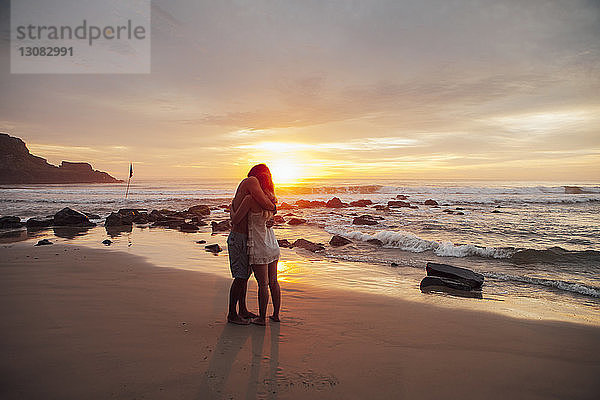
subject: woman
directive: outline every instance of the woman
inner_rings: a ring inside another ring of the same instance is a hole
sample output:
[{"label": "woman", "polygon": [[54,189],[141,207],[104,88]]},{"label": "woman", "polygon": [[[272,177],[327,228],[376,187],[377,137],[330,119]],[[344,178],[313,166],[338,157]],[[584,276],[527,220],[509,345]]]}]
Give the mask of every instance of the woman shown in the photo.
[{"label": "woman", "polygon": [[[253,199],[251,195],[247,195],[242,202],[237,210],[231,209],[231,217],[233,222],[240,221],[247,213],[248,217],[248,240],[247,244],[249,261],[258,285],[259,316],[250,321],[258,325],[266,325],[266,314],[270,290],[273,301],[273,313],[269,318],[275,322],[279,322],[279,315],[281,298],[280,289],[277,279],[277,265],[280,253],[279,247],[272,227],[267,227],[267,222],[273,218],[274,212],[265,210]],[[252,168],[248,174],[257,178],[264,192],[274,205],[277,201],[274,194],[274,186],[271,174],[267,166],[262,163]]]}]

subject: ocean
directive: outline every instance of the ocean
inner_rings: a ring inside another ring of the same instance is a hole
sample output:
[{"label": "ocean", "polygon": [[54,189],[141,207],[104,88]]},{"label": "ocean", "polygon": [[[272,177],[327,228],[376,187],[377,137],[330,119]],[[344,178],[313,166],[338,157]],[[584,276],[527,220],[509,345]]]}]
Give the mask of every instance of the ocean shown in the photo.
[{"label": "ocean", "polygon": [[[299,200],[328,200],[336,196],[346,203],[363,199],[372,201],[374,205],[384,205],[400,196],[419,208],[396,208],[377,210],[373,207],[280,209],[280,215],[287,219],[292,215],[307,219],[307,224],[298,226],[282,225],[274,227],[278,239],[294,240],[301,238],[326,244],[334,233],[351,239],[353,243],[339,248],[329,246],[320,254],[284,249],[280,265],[280,277],[284,281],[326,285],[336,288],[365,291],[452,306],[460,306],[486,303],[483,309],[527,317],[570,320],[600,324],[600,183],[573,182],[425,181],[414,180],[339,181],[310,182],[299,186],[281,185],[277,190],[278,201],[292,204]],[[24,231],[5,231],[0,235],[3,243],[44,238],[102,248],[101,241],[109,236],[102,226],[103,218],[120,208],[168,209],[183,210],[195,204],[208,204],[215,208],[207,221],[221,221],[229,216],[220,206],[229,204],[236,187],[236,181],[173,181],[133,182],[126,200],[124,184],[22,185],[0,187],[0,208],[2,216],[13,215],[24,219],[50,215],[67,206],[81,211],[101,215],[98,227],[75,234],[62,234],[53,230],[29,234]],[[228,274],[226,251],[216,258],[200,250],[196,242],[199,238],[220,243],[226,249],[225,234],[211,235],[209,226],[194,234],[137,226],[130,232],[111,238],[115,242],[110,249],[129,251],[147,257],[162,265],[222,274]],[[472,269],[486,276],[482,299],[457,299],[449,295],[423,295],[419,289],[419,281],[425,274],[425,265],[429,260]],[[377,225],[352,225],[353,218],[368,214],[376,218]],[[430,199],[439,203],[437,207],[422,204]],[[369,242],[373,238],[382,242],[382,248]]]}]

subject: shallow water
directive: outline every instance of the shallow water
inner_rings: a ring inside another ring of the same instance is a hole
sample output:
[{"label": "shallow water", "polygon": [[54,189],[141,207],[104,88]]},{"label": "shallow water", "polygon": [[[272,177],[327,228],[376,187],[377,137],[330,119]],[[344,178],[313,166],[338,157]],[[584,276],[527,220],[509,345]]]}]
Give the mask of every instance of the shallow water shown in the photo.
[{"label": "shallow water", "polygon": [[[598,324],[600,310],[600,187],[596,184],[579,185],[586,194],[567,194],[562,183],[420,182],[381,182],[376,186],[359,182],[318,184],[296,188],[279,188],[280,201],[292,203],[299,199],[326,200],[336,196],[345,202],[366,198],[377,204],[385,204],[401,193],[418,209],[403,208],[378,211],[372,208],[355,207],[339,209],[322,208],[280,210],[280,215],[293,214],[307,219],[309,224],[293,227],[286,224],[275,227],[277,238],[292,240],[302,238],[326,244],[334,233],[353,239],[352,244],[338,248],[327,247],[322,254],[283,249],[280,270],[281,279],[289,283],[298,282],[364,291],[444,305],[481,308],[525,317],[570,320]],[[16,215],[23,218],[50,215],[66,206],[106,216],[109,212],[122,207],[165,208],[183,210],[194,204],[226,205],[235,189],[235,182],[205,183],[152,182],[133,185],[130,199],[123,199],[123,185],[64,185],[3,187],[0,191],[1,215]],[[123,250],[146,257],[157,265],[201,271],[229,276],[228,263],[225,251],[214,257],[194,241],[203,239],[226,248],[225,235],[211,236],[207,226],[200,233],[188,234],[171,230],[135,226],[132,232],[113,238],[114,244],[106,250]],[[419,282],[425,274],[424,268],[428,260],[470,268],[484,274],[486,278],[482,300],[458,298],[443,294],[425,295],[419,291]],[[67,228],[41,232],[36,236],[94,247],[105,247],[99,243],[108,236],[102,226],[76,234]],[[364,213],[379,218],[376,226],[352,225],[353,218]],[[7,242],[28,238],[26,231],[0,233],[0,241]],[[228,216],[216,207],[208,219],[218,221]],[[438,200],[439,207],[423,206],[423,200]],[[381,240],[383,247],[377,247],[365,241],[374,238]],[[443,210],[453,210],[464,215],[449,214]]]}]

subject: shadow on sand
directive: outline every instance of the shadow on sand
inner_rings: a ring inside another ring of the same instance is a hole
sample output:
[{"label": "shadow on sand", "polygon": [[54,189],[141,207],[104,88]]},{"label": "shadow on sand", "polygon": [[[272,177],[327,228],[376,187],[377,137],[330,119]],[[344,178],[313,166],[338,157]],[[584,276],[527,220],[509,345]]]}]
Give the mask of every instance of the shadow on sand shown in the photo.
[{"label": "shadow on sand", "polygon": [[[269,324],[266,328],[253,325],[247,326],[234,325],[227,323],[224,327],[218,339],[202,381],[198,399],[211,398],[240,398],[253,399],[260,398],[277,399],[277,375],[279,368],[279,353],[280,325],[276,323]],[[265,348],[265,337],[269,337],[270,349]],[[240,396],[245,392],[245,396]]]}]

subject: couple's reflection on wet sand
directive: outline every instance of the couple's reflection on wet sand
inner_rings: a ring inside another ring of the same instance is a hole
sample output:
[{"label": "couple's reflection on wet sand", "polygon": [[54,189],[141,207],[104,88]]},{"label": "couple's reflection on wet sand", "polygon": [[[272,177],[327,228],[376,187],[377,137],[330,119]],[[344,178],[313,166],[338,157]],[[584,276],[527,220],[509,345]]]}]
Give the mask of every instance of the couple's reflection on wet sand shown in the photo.
[{"label": "couple's reflection on wet sand", "polygon": [[277,379],[279,368],[279,355],[280,323],[272,323],[265,327],[253,326],[242,326],[230,324],[225,325],[211,354],[208,366],[202,379],[202,384],[198,399],[238,398],[236,395],[246,394],[240,398],[253,399],[276,399],[278,390]]}]

